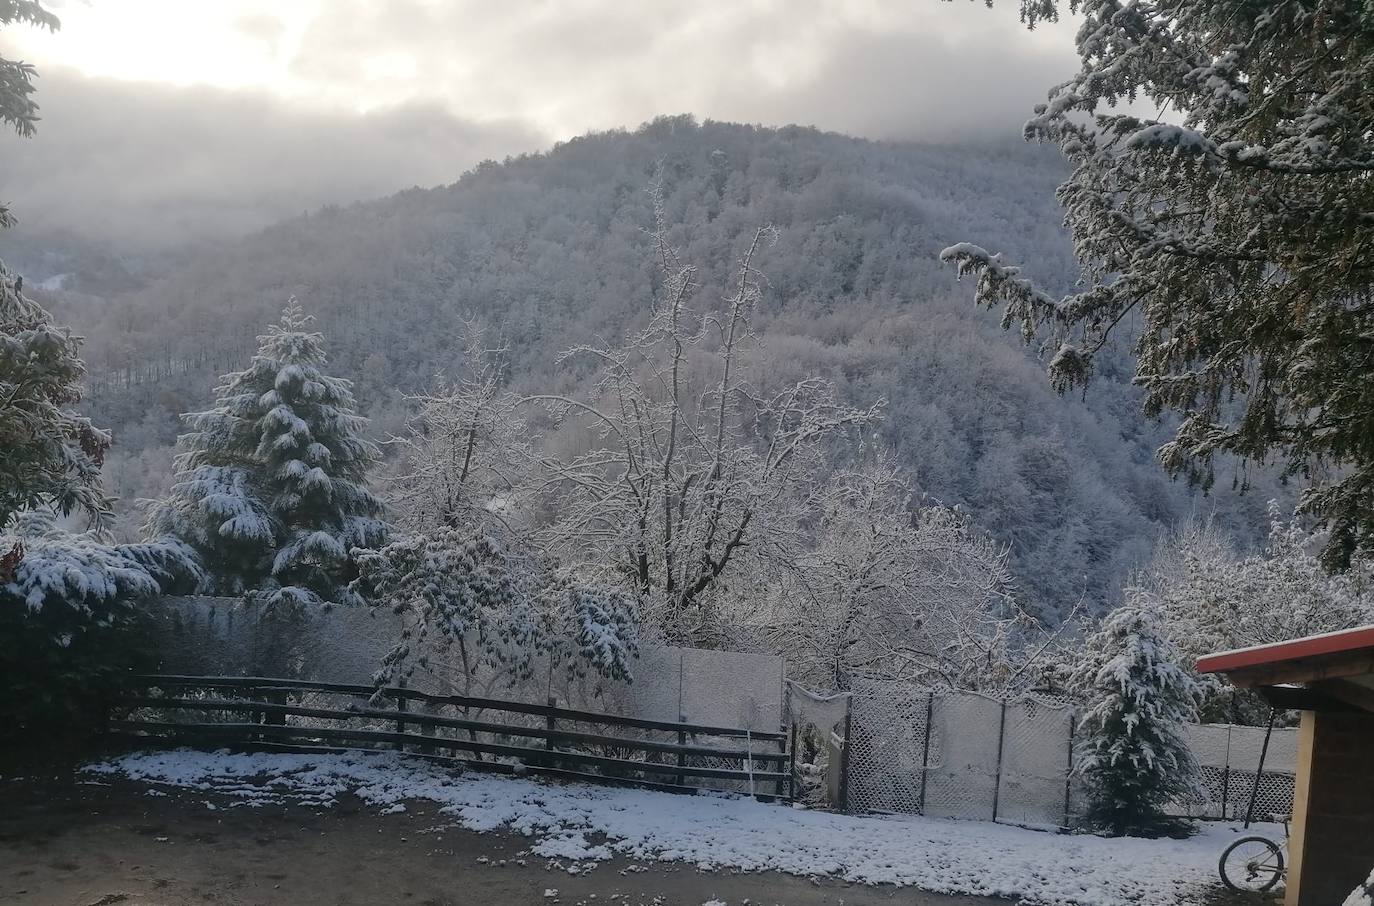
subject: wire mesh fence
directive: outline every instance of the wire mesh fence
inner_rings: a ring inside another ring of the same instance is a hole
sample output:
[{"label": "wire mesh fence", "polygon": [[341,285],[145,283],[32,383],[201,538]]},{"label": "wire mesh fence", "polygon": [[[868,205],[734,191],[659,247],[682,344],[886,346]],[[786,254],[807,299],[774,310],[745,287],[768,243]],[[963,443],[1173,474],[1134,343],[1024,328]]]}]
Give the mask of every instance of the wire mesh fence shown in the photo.
[{"label": "wire mesh fence", "polygon": [[[1217,724],[1188,727],[1189,744],[1201,768],[1201,794],[1198,798],[1175,804],[1178,811],[1191,817],[1238,819],[1244,818],[1254,795],[1254,816],[1260,818],[1291,813],[1297,757],[1297,730],[1289,728],[1274,729],[1265,752],[1265,728]],[[1264,769],[1256,786],[1256,774],[1263,753]]]},{"label": "wire mesh fence", "polygon": [[[847,754],[846,808],[861,812],[888,812],[997,821],[1030,826],[1068,826],[1083,809],[1085,797],[1073,769],[1076,717],[1071,701],[1061,696],[1038,692],[1007,699],[863,679],[854,683]],[[1272,735],[1257,789],[1255,783],[1265,728],[1204,725],[1189,728],[1189,740],[1202,767],[1203,793],[1199,799],[1175,804],[1177,813],[1196,817],[1243,818],[1254,787],[1257,818],[1291,811],[1296,753],[1296,731],[1278,728]]]}]

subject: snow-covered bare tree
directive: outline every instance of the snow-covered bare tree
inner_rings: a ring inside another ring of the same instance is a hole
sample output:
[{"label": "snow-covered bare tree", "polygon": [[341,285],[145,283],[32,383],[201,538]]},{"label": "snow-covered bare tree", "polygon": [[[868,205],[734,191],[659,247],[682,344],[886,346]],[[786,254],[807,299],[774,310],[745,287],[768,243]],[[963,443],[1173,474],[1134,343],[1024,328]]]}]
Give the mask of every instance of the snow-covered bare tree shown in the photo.
[{"label": "snow-covered bare tree", "polygon": [[657,228],[654,237],[663,282],[648,327],[618,346],[604,344],[576,346],[564,356],[592,359],[602,369],[594,397],[585,400],[563,395],[534,395],[560,423],[582,427],[591,450],[572,457],[543,455],[544,492],[557,506],[556,516],[542,541],[590,579],[632,591],[646,620],[671,643],[709,645],[717,641],[720,619],[711,594],[733,578],[746,547],[799,519],[814,498],[803,488],[815,480],[829,446],[848,429],[865,426],[878,418],[879,406],[863,409],[841,404],[830,381],[809,378],[765,395],[744,380],[745,360],[756,341],[751,322],[761,293],[755,257],[772,236],[770,229],[758,229],[749,240],[720,309],[695,314],[690,307],[698,288],[696,267],[682,262],[668,240],[660,195],[655,194]]},{"label": "snow-covered bare tree", "polygon": [[1196,795],[1200,770],[1183,733],[1184,725],[1196,721],[1200,687],[1182,663],[1182,654],[1166,636],[1155,610],[1124,605],[1111,613],[1085,642],[1072,684],[1088,706],[1077,727],[1076,769],[1086,782],[1090,803],[1084,817],[1089,825],[1115,835],[1153,836],[1186,833],[1187,824],[1166,814],[1167,805]]},{"label": "snow-covered bare tree", "polygon": [[566,670],[569,676],[585,676],[589,670],[606,679],[630,679],[632,659],[637,656],[637,632],[626,596],[580,583],[547,569],[537,557],[512,551],[499,540],[472,527],[443,527],[393,542],[377,550],[354,550],[360,574],[352,588],[373,606],[393,611],[402,618],[402,634],[373,677],[377,686],[406,681],[418,670],[436,670],[434,656],[455,657],[465,692],[488,691],[492,685],[529,679],[539,655],[545,655],[548,671]]},{"label": "snow-covered bare tree", "polygon": [[1263,551],[1242,556],[1208,524],[1189,524],[1163,544],[1153,560],[1133,579],[1139,595],[1156,603],[1163,610],[1170,633],[1188,655],[1195,657],[1216,651],[1279,642],[1308,635],[1345,629],[1374,622],[1374,564],[1358,560],[1345,573],[1329,574],[1316,556],[1324,541],[1324,532],[1311,530],[1300,517],[1284,518],[1277,503],[1270,503],[1271,529]]},{"label": "snow-covered bare tree", "polygon": [[456,379],[439,378],[430,392],[405,397],[413,411],[404,434],[387,442],[400,453],[394,476],[389,481],[388,501],[400,529],[421,532],[439,527],[505,522],[520,506],[533,456],[532,437],[517,397],[504,388],[506,349],[487,344],[484,330],[469,323],[465,332],[465,354]]},{"label": "snow-covered bare tree", "polygon": [[225,375],[213,408],[184,416],[191,430],[179,438],[178,475],[169,495],[149,514],[149,536],[183,539],[201,554],[216,592],[260,594],[271,603],[352,602],[350,548],[380,545],[386,533],[380,503],[366,487],[367,472],[378,458],[377,448],[361,434],[365,420],[355,414],[349,381],[326,374],[323,336],[309,329],[311,320],[292,297],[279,320],[259,341],[259,350],[246,370]]},{"label": "snow-covered bare tree", "polygon": [[1005,549],[973,530],[964,514],[938,504],[911,509],[911,485],[895,465],[885,460],[869,466],[837,472],[817,491],[819,505],[810,546],[790,563],[783,564],[770,584],[766,610],[768,646],[785,658],[794,677],[817,689],[845,689],[856,675],[957,688],[1000,691],[1035,681],[1034,661],[1051,639],[1016,605]]},{"label": "snow-covered bare tree", "polygon": [[[1187,523],[1161,545],[1151,561],[1134,575],[1125,595],[1129,604],[1158,609],[1166,631],[1190,661],[1216,651],[1266,644],[1374,623],[1374,564],[1358,557],[1344,573],[1330,574],[1318,558],[1325,532],[1311,529],[1301,517],[1284,518],[1277,503],[1270,502],[1270,535],[1262,551],[1242,556],[1214,526],[1206,523]],[[1269,706],[1255,694],[1235,690],[1216,677],[1206,677],[1203,713],[1210,719],[1254,724],[1268,719]]]},{"label": "snow-covered bare tree", "polygon": [[[1182,414],[1175,437],[1159,451],[1165,469],[1210,483],[1214,455],[1286,459],[1286,472],[1304,480],[1303,509],[1324,519],[1330,529],[1324,560],[1342,567],[1357,550],[1374,548],[1374,404],[1367,377],[1374,369],[1374,241],[1374,13],[1367,4],[1345,0],[1295,0],[1258,4],[1235,0],[1068,0],[1068,7],[1083,16],[1076,43],[1083,67],[1075,77],[1053,89],[1026,126],[1026,138],[1056,143],[1075,168],[1059,190],[1086,287],[1064,298],[1043,291],[1006,259],[967,242],[945,249],[941,256],[978,278],[977,299],[1003,309],[1003,325],[1018,324],[1026,339],[1048,332],[1051,379],[1061,390],[1088,379],[1096,354],[1117,330],[1136,334],[1137,382],[1146,388],[1145,412]],[[1059,0],[1022,0],[1028,23],[1055,16]],[[1127,102],[1157,107],[1152,117],[1121,109]]]}]

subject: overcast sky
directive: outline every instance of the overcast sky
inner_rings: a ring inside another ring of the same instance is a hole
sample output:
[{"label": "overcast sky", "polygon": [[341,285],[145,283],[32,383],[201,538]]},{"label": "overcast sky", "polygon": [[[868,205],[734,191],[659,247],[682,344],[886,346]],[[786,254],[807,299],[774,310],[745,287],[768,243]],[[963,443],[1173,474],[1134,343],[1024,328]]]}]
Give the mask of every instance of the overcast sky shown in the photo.
[{"label": "overcast sky", "polygon": [[184,236],[239,233],[315,206],[452,181],[478,160],[540,148],[587,131],[632,126],[665,112],[772,125],[799,123],[879,139],[945,140],[1016,137],[1031,106],[1075,69],[1071,24],[1022,29],[1012,0],[988,10],[982,2],[917,0],[402,0],[48,0],[64,24],[56,34],[12,26],[0,33],[0,54],[39,66],[40,132],[30,142],[0,135],[0,190],[30,229],[69,226],[99,235],[131,234],[158,243]]}]

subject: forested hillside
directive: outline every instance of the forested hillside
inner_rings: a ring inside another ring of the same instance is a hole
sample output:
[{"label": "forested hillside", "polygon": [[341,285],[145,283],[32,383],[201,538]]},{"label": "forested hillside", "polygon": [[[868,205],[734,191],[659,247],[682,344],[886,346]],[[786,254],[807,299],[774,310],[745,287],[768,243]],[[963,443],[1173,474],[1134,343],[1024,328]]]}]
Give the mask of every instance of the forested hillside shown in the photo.
[{"label": "forested hillside", "polygon": [[973,237],[1070,284],[1073,260],[1052,197],[1065,172],[1057,155],[1030,147],[939,147],[881,144],[799,128],[774,129],[666,118],[635,131],[591,135],[538,154],[480,166],[451,185],[313,213],[225,246],[185,254],[159,268],[140,262],[135,275],[82,275],[38,296],[87,339],[91,414],[115,433],[106,469],[111,491],[126,499],[121,529],[137,526],[129,502],[164,491],[180,412],[206,405],[218,375],[245,362],[258,334],[293,293],[318,319],[335,373],[350,376],[377,438],[402,430],[405,392],[420,391],[461,364],[464,324],[475,321],[508,345],[512,389],[571,392],[591,377],[576,360],[560,364],[560,350],[644,326],[657,288],[649,184],[660,173],[671,238],[709,291],[723,287],[757,226],[777,226],[777,243],[762,249],[754,263],[767,279],[756,324],[764,348],[754,361],[762,384],[818,374],[835,381],[849,404],[888,403],[876,439],[910,469],[924,495],[966,509],[994,539],[1011,547],[1013,572],[1026,604],[1051,617],[1085,596],[1096,607],[1113,599],[1128,568],[1147,558],[1160,533],[1192,512],[1217,513],[1217,522],[1248,543],[1263,529],[1264,495],[1235,495],[1222,481],[1210,500],[1164,477],[1152,455],[1165,433],[1142,419],[1127,367],[1108,356],[1085,395],[1059,398],[1046,383],[1041,362],[990,314],[976,309],[937,256],[943,246]]}]

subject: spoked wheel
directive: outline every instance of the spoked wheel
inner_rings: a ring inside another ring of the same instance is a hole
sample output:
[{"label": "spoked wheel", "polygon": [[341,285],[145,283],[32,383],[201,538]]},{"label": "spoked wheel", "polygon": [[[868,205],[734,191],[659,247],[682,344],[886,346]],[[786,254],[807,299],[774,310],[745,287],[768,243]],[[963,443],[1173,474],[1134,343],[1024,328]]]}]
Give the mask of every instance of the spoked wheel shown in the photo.
[{"label": "spoked wheel", "polygon": [[1269,891],[1283,877],[1284,861],[1280,847],[1272,841],[1262,837],[1242,837],[1225,850],[1219,862],[1221,878],[1228,888],[1239,891]]}]

